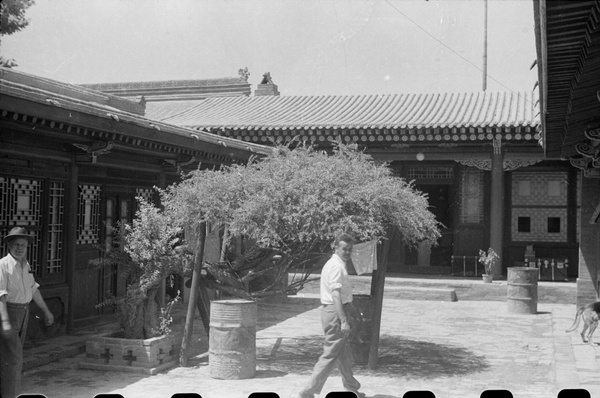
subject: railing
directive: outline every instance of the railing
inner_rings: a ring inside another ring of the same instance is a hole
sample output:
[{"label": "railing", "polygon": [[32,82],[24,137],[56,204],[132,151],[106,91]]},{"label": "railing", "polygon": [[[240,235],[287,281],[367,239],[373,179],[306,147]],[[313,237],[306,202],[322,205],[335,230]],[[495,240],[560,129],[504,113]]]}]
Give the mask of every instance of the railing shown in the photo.
[{"label": "railing", "polygon": [[472,276],[479,276],[483,274],[484,268],[478,261],[479,257],[477,256],[459,256],[451,255],[451,267],[453,275]]}]

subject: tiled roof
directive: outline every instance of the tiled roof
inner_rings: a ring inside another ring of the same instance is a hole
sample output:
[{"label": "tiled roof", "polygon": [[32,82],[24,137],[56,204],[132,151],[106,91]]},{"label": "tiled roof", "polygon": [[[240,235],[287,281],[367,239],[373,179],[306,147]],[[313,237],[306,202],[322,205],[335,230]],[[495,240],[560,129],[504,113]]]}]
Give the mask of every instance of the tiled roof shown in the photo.
[{"label": "tiled roof", "polygon": [[83,84],[80,86],[100,91],[121,91],[136,90],[159,89],[189,88],[192,87],[208,87],[232,85],[248,85],[247,81],[240,77],[229,77],[225,78],[206,79],[196,80],[177,80],[155,81],[124,82],[110,83]]},{"label": "tiled roof", "polygon": [[597,120],[600,109],[600,102],[596,95],[600,85],[600,0],[548,1],[535,0],[534,5],[539,77],[543,115],[544,148],[548,157],[565,158],[578,155],[575,148],[577,143],[586,142],[584,131],[597,126],[595,122],[588,124],[592,120]]},{"label": "tiled roof", "polygon": [[[431,139],[437,141],[458,140],[451,135],[453,131],[469,129],[458,133],[497,133],[498,129],[505,130],[526,129],[533,132],[527,139],[533,139],[539,123],[537,103],[530,93],[481,92],[477,93],[415,94],[340,96],[276,96],[252,97],[210,98],[199,102],[185,110],[178,108],[169,115],[147,113],[147,116],[177,125],[212,131],[220,130],[222,135],[235,136],[240,139],[240,130],[252,136],[254,131],[278,131],[282,133],[292,130],[369,130],[388,131],[390,141],[408,140],[400,137],[411,131],[435,134]],[[509,139],[521,139],[514,134]]]},{"label": "tiled roof", "polygon": [[[138,146],[155,147],[177,147],[192,151],[201,151],[202,153],[217,152],[223,148],[240,158],[247,158],[255,154],[267,154],[271,150],[264,146],[244,143],[224,137],[217,137],[213,134],[194,130],[137,114],[123,109],[129,101],[82,87],[59,82],[5,68],[0,68],[0,113],[4,118],[10,115],[15,120],[29,118],[67,132],[95,137],[113,137],[113,139],[134,143]],[[92,122],[86,118],[85,124],[77,114],[87,115]],[[45,115],[40,109],[47,113],[47,108],[51,110],[50,116]],[[61,119],[62,112],[69,116],[65,119]],[[120,107],[116,107],[115,100]]]},{"label": "tiled roof", "polygon": [[195,101],[202,100],[210,97],[233,96],[248,96],[252,93],[250,85],[243,77],[196,80],[143,81],[139,82],[107,83],[80,85],[83,87],[127,98],[133,98],[137,101],[144,97],[146,103],[173,101],[189,101],[188,106],[195,104]]}]

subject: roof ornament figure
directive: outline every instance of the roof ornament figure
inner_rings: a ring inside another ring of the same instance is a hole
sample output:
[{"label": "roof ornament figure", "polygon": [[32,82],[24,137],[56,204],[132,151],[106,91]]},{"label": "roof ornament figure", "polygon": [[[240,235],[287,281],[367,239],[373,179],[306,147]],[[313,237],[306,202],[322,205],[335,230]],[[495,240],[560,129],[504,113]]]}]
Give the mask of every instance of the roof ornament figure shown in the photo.
[{"label": "roof ornament figure", "polygon": [[238,74],[247,82],[250,75],[250,72],[249,72],[247,67],[246,67],[242,69],[241,68],[238,70]]},{"label": "roof ornament figure", "polygon": [[271,77],[270,72],[267,72],[263,74],[263,78],[260,84],[273,84],[272,78]]}]

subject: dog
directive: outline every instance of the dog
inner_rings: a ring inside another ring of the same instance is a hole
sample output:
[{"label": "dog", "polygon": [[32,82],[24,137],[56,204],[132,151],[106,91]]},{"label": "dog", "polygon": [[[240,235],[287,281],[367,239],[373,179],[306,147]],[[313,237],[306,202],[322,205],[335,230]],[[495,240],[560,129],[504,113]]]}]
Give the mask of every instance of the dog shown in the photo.
[{"label": "dog", "polygon": [[[582,331],[580,334],[584,343],[588,343],[593,346],[594,344],[592,341],[592,336],[597,326],[600,319],[600,301],[598,301],[578,308],[575,319],[573,325],[565,332],[570,332],[575,330],[578,326],[581,319],[584,321],[584,326]],[[586,338],[586,330],[590,329],[587,335],[587,341]]]}]

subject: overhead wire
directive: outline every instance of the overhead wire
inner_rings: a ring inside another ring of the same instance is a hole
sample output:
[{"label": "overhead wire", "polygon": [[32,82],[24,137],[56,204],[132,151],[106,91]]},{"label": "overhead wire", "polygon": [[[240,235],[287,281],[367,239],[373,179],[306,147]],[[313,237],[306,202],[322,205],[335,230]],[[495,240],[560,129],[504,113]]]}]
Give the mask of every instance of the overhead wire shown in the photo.
[{"label": "overhead wire", "polygon": [[[386,3],[407,20],[413,24],[422,31],[434,40],[447,49],[468,63],[481,72],[484,70],[478,66],[473,62],[458,52],[438,38],[429,32],[423,27],[395,6],[392,4],[390,0],[384,0],[385,4]],[[535,104],[533,101],[523,97],[519,92],[514,90],[501,82],[492,76],[488,73],[486,73],[486,76],[498,84],[524,100],[529,102],[535,106]]]}]

